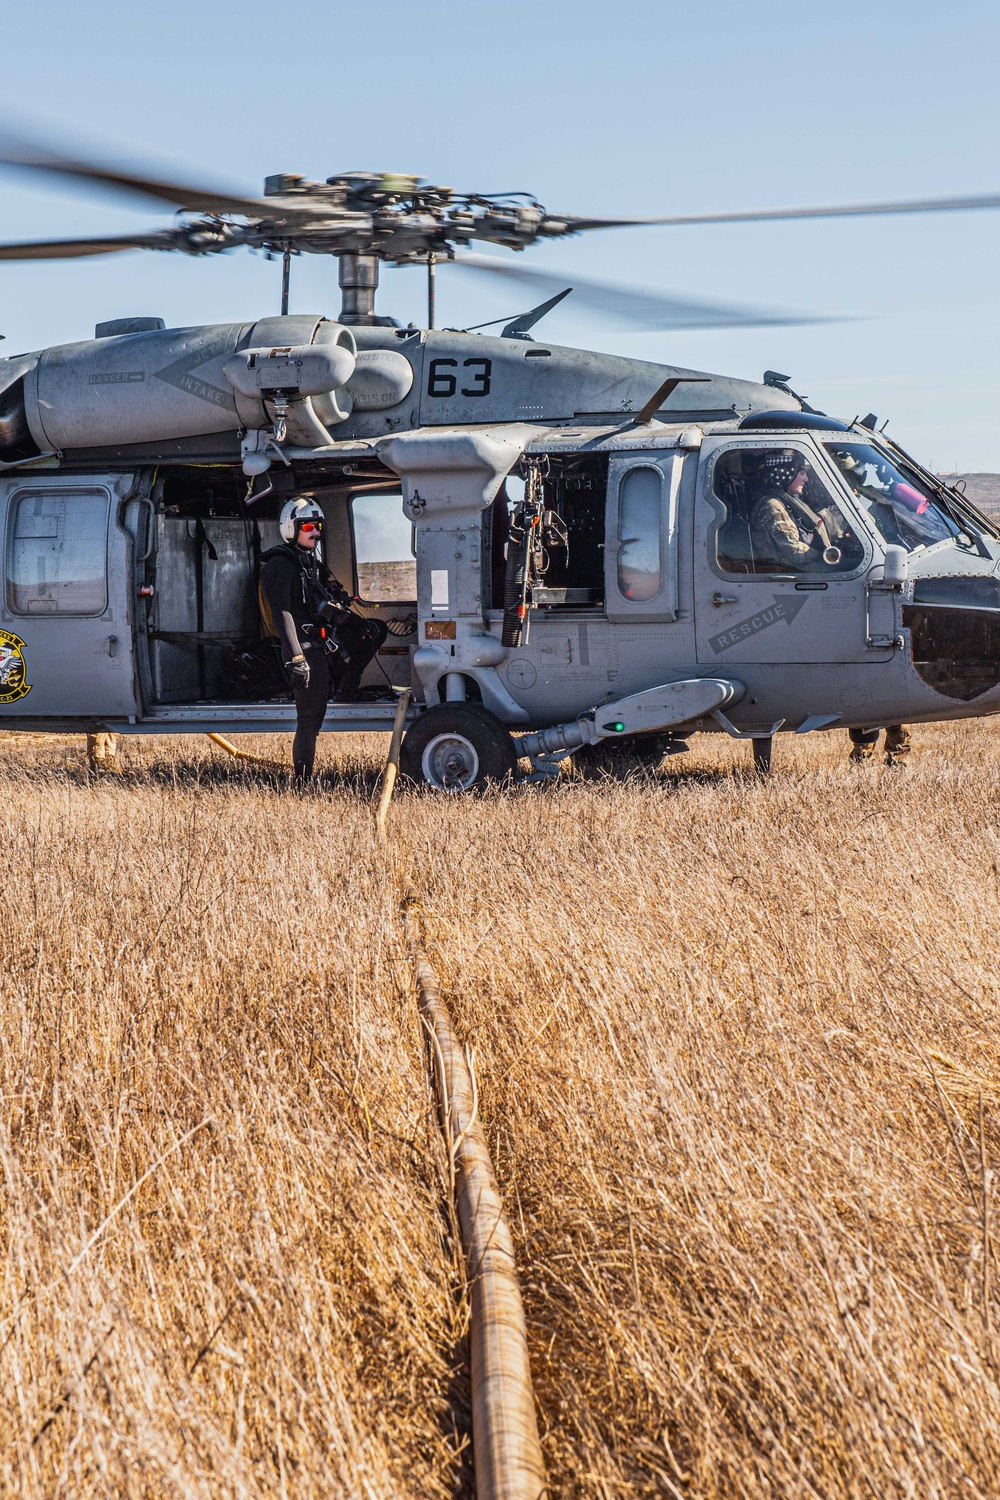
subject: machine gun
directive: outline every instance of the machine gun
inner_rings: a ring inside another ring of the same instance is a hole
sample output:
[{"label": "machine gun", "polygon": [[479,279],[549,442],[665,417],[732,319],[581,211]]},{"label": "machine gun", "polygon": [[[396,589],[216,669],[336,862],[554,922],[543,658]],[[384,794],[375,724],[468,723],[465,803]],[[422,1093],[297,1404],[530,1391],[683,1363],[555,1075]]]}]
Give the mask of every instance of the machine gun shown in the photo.
[{"label": "machine gun", "polygon": [[502,632],[502,646],[516,648],[528,642],[533,585],[543,580],[549,564],[549,550],[554,547],[562,548],[569,556],[569,541],[566,525],[556,511],[544,507],[544,481],[549,469],[548,457],[524,459],[522,468],[526,484],[524,499],[515,511],[510,524],[505,574],[504,613]]}]

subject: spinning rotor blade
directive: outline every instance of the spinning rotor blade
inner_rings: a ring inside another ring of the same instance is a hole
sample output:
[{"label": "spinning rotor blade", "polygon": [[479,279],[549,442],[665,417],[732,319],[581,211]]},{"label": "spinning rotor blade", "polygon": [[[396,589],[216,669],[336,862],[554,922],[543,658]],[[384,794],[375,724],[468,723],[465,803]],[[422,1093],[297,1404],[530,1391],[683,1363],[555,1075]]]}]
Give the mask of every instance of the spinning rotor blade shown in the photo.
[{"label": "spinning rotor blade", "polygon": [[571,285],[575,303],[612,315],[649,331],[774,326],[798,326],[836,320],[813,315],[805,315],[774,309],[665,296],[658,293],[590,280],[563,273],[540,272],[491,257],[465,254],[441,265],[451,264],[469,270],[488,273],[516,280],[550,294]]},{"label": "spinning rotor blade", "polygon": [[93,256],[135,249],[176,249],[176,238],[170,231],[154,232],[146,234],[101,238],[31,242],[0,244],[0,261],[45,260]]},{"label": "spinning rotor blade", "polygon": [[224,191],[189,186],[147,176],[108,164],[79,160],[31,143],[26,143],[0,131],[0,165],[112,187],[132,195],[172,204],[183,209],[215,215],[239,215],[259,219],[273,220],[303,213],[315,218],[315,204],[309,209],[287,204],[287,200],[245,197]]},{"label": "spinning rotor blade", "polygon": [[635,219],[600,219],[563,216],[571,232],[617,227],[665,226],[672,227],[751,222],[964,211],[1000,208],[1000,193],[960,197],[894,201],[875,203],[728,212]]}]

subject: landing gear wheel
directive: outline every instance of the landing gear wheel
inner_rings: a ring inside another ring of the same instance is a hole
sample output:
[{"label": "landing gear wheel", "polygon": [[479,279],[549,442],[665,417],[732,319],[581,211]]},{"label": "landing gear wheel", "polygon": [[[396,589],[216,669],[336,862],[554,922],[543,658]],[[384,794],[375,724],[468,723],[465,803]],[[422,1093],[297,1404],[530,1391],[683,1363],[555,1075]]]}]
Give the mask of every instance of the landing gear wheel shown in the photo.
[{"label": "landing gear wheel", "polygon": [[516,762],[513,742],[505,726],[488,710],[475,703],[446,703],[430,709],[417,719],[404,738],[400,756],[400,771],[411,781],[451,793],[482,791],[490,784],[503,785],[513,778]]}]

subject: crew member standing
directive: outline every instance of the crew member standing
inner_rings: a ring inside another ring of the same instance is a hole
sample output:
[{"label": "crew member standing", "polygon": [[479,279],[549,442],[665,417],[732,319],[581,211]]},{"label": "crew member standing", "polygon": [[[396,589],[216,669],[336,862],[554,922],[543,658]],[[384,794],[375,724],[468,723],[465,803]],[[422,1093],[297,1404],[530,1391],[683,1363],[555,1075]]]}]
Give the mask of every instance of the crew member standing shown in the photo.
[{"label": "crew member standing", "polygon": [[317,740],[332,690],[337,701],[352,701],[357,697],[362,674],[384,640],[387,628],[380,622],[362,619],[350,612],[351,597],[331,573],[322,558],[323,511],[315,501],[298,496],[284,504],[278,525],[283,544],[264,553],[260,588],[281,646],[284,671],[293,691],[298,723],[293,743],[294,779],[302,785],[312,778]]}]

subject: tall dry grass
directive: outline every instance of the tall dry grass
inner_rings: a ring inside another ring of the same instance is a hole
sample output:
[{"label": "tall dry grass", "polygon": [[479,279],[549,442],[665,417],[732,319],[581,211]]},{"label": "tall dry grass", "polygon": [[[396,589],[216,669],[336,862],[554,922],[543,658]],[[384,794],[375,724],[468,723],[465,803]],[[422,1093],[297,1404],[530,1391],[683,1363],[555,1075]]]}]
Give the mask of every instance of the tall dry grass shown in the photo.
[{"label": "tall dry grass", "polygon": [[474,1056],[483,1113],[518,1244],[544,1443],[555,1495],[989,1497],[1000,1489],[997,1356],[1000,1349],[995,1170],[1000,1140],[995,952],[1000,758],[989,723],[916,731],[917,753],[905,772],[846,768],[844,735],[779,743],[775,776],[761,785],[735,765],[732,748],[706,741],[655,779],[528,789],[471,803],[407,793],[393,805],[389,851],[373,847],[368,801],[381,741],[324,741],[328,776],[320,794],[297,799],[198,740],[131,742],[122,778],[89,782],[78,744],[25,738],[2,742],[4,882],[0,1023],[3,1280],[0,1308],[0,1488],[29,1496],[433,1496],[471,1493],[462,1278],[396,910],[397,888],[413,881],[425,890],[428,947]]}]

